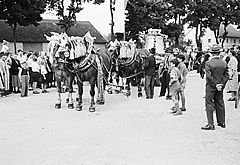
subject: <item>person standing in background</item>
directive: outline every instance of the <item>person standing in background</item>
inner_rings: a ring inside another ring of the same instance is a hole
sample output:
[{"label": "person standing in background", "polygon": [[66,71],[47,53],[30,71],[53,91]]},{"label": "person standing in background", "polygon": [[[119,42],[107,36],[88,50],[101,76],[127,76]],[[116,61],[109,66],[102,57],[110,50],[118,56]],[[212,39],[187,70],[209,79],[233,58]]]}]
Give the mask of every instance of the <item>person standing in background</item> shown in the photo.
[{"label": "person standing in background", "polygon": [[3,40],[2,47],[0,52],[6,53],[5,54],[9,52],[10,48],[8,46],[9,42],[5,40]]},{"label": "person standing in background", "polygon": [[43,83],[39,81],[41,80],[41,79],[40,68],[40,67],[37,61],[37,57],[33,57],[33,61],[31,65],[32,70],[32,74],[33,90],[33,94],[39,94],[39,92],[37,90],[37,84],[39,83]]},{"label": "person standing in background", "polygon": [[21,83],[21,97],[26,97],[28,96],[28,92],[29,76],[29,69],[27,65],[27,62],[25,61],[23,62],[22,62],[20,71],[19,72],[20,79]]},{"label": "person standing in background", "polygon": [[11,58],[12,63],[11,66],[12,78],[12,82],[13,92],[16,93],[21,93],[20,90],[20,81],[19,77],[18,73],[19,75],[19,70],[21,66],[20,67],[20,62],[17,58],[17,55],[15,54],[13,54]]},{"label": "person standing in background", "polygon": [[181,89],[180,90],[181,103],[182,107],[181,108],[180,107],[181,111],[186,111],[185,100],[185,94],[184,90],[185,92],[186,82],[186,78],[188,71],[185,64],[184,65],[185,57],[183,54],[179,54],[177,57],[178,62],[179,62],[178,66],[177,66],[181,73],[181,76],[182,78],[180,82]]},{"label": "person standing in background", "polygon": [[156,61],[154,56],[156,52],[155,53],[155,48],[152,48],[148,51],[150,51],[150,54],[146,59],[144,67],[145,73],[145,88],[146,98],[148,99],[152,99],[154,95],[155,76],[155,73]]},{"label": "person standing in background", "polygon": [[177,66],[179,65],[179,63],[177,59],[172,59],[170,62],[170,79],[169,86],[170,90],[171,98],[174,104],[174,107],[172,109],[173,111],[171,113],[176,116],[178,115],[182,115],[182,112],[179,106],[179,93],[181,89],[180,80],[181,82],[182,76],[181,78],[181,73]]},{"label": "person standing in background", "polygon": [[238,74],[237,70],[238,62],[236,58],[236,53],[233,49],[232,47],[228,52],[229,62],[227,62],[229,74],[229,80],[227,84],[227,91],[231,93],[231,97],[227,100],[230,101],[235,101],[236,97],[236,92],[238,89]]}]

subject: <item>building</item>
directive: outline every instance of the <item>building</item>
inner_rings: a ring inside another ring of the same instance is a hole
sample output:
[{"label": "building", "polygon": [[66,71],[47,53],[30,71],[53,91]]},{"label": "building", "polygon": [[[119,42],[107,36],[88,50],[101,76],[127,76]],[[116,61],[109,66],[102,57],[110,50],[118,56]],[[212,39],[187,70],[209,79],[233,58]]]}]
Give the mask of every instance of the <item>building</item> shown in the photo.
[{"label": "building", "polygon": [[[227,28],[228,34],[223,45],[223,48],[229,48],[233,46],[234,45],[240,45],[240,32],[235,25],[228,25]],[[216,40],[214,34],[215,33],[208,28],[207,28],[205,32],[205,34],[202,38],[203,51],[208,49],[214,44],[216,44]],[[189,39],[193,41],[194,48],[195,46],[196,48],[195,33],[195,29],[187,29],[186,32],[185,36],[185,40]],[[219,40],[218,40],[220,45],[221,45],[223,33],[224,33],[224,28],[222,24],[220,27],[219,36]]]},{"label": "building", "polygon": [[[51,36],[50,32],[55,32],[59,33],[63,32],[63,28],[62,30],[58,25],[57,26],[58,20],[42,20],[37,27],[32,25],[24,27],[23,26],[19,26],[17,27],[16,36],[16,44],[17,50],[30,51],[30,50],[35,51],[45,51],[46,53],[48,42],[45,37],[44,34]],[[105,48],[106,40],[89,21],[77,21],[75,26],[71,27],[69,31],[69,36],[78,36],[82,37],[84,35],[89,31],[92,36],[96,37],[95,42],[95,47],[101,49]],[[13,35],[13,34],[12,30],[9,25],[4,22],[6,21],[1,20],[0,23],[0,43],[2,46],[2,41],[6,39],[9,43],[10,51],[14,52]]]}]

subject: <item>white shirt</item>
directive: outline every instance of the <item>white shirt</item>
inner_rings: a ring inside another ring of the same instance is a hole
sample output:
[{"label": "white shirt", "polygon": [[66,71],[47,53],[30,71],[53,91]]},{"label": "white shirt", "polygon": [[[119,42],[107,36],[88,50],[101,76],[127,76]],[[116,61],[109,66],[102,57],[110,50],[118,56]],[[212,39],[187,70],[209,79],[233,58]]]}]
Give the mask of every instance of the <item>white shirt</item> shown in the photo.
[{"label": "white shirt", "polygon": [[32,67],[32,71],[35,72],[40,72],[40,67],[38,63],[36,62],[32,62],[31,67]]}]

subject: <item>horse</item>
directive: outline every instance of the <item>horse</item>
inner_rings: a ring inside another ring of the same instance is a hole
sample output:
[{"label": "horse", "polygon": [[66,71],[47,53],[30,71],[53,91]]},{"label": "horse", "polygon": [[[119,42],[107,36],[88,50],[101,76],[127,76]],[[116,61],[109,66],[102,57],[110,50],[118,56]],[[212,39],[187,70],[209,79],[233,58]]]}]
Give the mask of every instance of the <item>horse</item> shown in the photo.
[{"label": "horse", "polygon": [[48,41],[49,41],[48,46],[48,51],[47,55],[49,56],[49,60],[52,65],[53,70],[54,72],[55,80],[57,84],[58,99],[57,100],[55,104],[55,108],[58,109],[62,108],[61,107],[61,100],[62,86],[62,82],[64,81],[66,82],[66,86],[68,90],[68,97],[66,101],[68,103],[68,107],[69,109],[73,109],[74,108],[72,95],[73,91],[73,82],[76,74],[70,71],[73,69],[72,61],[66,57],[68,56],[65,52],[64,54],[64,49],[62,44],[60,38],[61,35],[57,33],[50,33],[53,35],[50,37],[46,35],[45,36]]},{"label": "horse", "polygon": [[[91,97],[89,109],[90,113],[95,111],[95,86],[97,85],[98,90],[97,103],[100,104],[104,104],[105,102],[104,97],[104,93],[105,87],[108,82],[108,78],[111,68],[111,59],[109,53],[105,50],[95,50],[94,45],[94,39],[96,38],[91,36],[90,31],[83,36],[83,38],[69,37],[65,34],[61,34],[61,43],[64,43],[65,51],[63,52],[69,52],[70,56],[74,56],[73,61],[73,68],[72,72],[76,74],[77,80],[79,100],[78,100],[76,108],[77,111],[81,111],[83,106],[82,104],[83,86],[83,82],[89,82],[90,86],[90,95]],[[84,50],[85,54],[79,55],[81,51],[77,51],[76,45],[81,46]],[[76,42],[76,40],[80,40],[83,42]],[[73,55],[71,55],[72,51]]]},{"label": "horse", "polygon": [[131,39],[129,42],[125,41],[120,42],[120,47],[115,46],[115,48],[113,44],[110,44],[109,52],[110,51],[112,52],[112,56],[113,62],[112,72],[115,72],[117,76],[115,77],[121,77],[123,86],[121,87],[125,90],[127,90],[126,95],[126,96],[130,96],[131,95],[130,88],[130,83],[134,84],[132,85],[137,85],[138,91],[138,97],[142,97],[142,89],[141,85],[142,79],[144,75],[143,68],[143,58],[142,58],[146,52],[142,49],[136,49],[136,47],[135,43]]}]

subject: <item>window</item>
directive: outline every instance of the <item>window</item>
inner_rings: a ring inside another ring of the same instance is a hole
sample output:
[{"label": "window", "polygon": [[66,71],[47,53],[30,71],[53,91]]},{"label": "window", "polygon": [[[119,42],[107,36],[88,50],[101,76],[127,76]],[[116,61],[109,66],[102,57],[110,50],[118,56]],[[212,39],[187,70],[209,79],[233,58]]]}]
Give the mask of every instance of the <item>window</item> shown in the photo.
[{"label": "window", "polygon": [[228,39],[226,39],[226,43],[228,43]]},{"label": "window", "polygon": [[236,39],[234,39],[233,42],[236,43]]},{"label": "window", "polygon": [[208,39],[208,43],[211,43],[211,39]]}]

